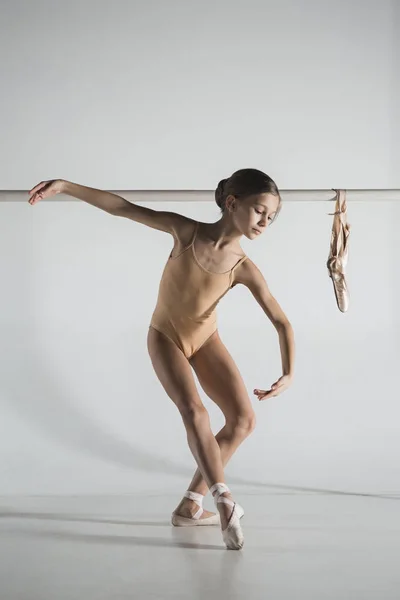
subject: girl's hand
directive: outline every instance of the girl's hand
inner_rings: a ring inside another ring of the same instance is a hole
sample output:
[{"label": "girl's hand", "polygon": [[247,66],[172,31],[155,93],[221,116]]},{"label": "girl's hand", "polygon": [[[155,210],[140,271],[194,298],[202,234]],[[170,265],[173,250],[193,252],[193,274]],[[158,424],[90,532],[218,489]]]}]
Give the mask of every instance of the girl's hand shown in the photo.
[{"label": "girl's hand", "polygon": [[268,398],[277,396],[287,389],[290,385],[292,381],[292,377],[288,375],[283,375],[272,385],[270,390],[268,391],[256,389],[254,390],[254,394],[257,396],[259,401],[264,400]]},{"label": "girl's hand", "polygon": [[29,198],[28,202],[32,205],[36,204],[39,200],[53,196],[62,192],[63,188],[64,181],[59,179],[56,180],[44,181],[35,186],[29,193]]}]

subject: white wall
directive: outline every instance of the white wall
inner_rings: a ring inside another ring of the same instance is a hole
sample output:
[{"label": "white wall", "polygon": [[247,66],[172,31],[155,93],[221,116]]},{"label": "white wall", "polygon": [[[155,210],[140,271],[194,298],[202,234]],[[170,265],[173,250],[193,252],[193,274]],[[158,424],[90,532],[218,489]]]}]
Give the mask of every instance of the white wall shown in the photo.
[{"label": "white wall", "polygon": [[[0,190],[27,190],[43,179],[60,177],[102,189],[214,189],[217,182],[240,167],[259,167],[274,177],[281,189],[378,188],[400,187],[399,44],[400,5],[395,1],[229,1],[63,2],[10,0],[1,2]],[[114,493],[184,487],[194,467],[179,414],[154,375],[146,349],[147,326],[156,301],[158,281],[172,243],[169,236],[111,216],[83,203],[58,200],[29,207],[23,194],[12,198],[24,202],[0,202],[0,493]],[[256,405],[259,426],[228,466],[228,481],[394,494],[400,494],[397,375],[399,360],[399,202],[349,202],[349,218],[352,228],[348,274],[352,302],[348,314],[339,313],[325,265],[329,250],[332,204],[327,202],[288,202],[268,236],[243,246],[262,270],[295,328],[298,358],[295,384],[283,397]],[[249,390],[270,385],[281,374],[277,334],[248,292],[237,287],[224,298],[219,310],[220,334],[236,360]],[[207,222],[219,217],[215,203],[167,203],[153,207],[177,211]],[[223,423],[218,410],[203,396],[216,431]]]},{"label": "white wall", "polygon": [[19,190],[30,189],[37,181],[58,177],[105,189],[214,189],[218,181],[240,167],[252,166],[267,171],[283,189],[314,188],[395,188],[400,186],[399,161],[399,9],[397,0],[201,0],[84,1],[3,0],[0,9],[0,73],[2,89],[0,96],[0,189]]},{"label": "white wall", "polygon": [[[146,348],[147,328],[156,300],[159,277],[173,242],[169,236],[133,222],[113,217],[84,203],[59,201],[29,206],[26,202],[0,203],[0,274],[3,287],[0,302],[0,477],[2,494],[73,493],[124,493],[148,490],[179,490],[187,484],[194,466],[179,413],[155,377]],[[243,248],[260,267],[294,326],[297,344],[297,374],[292,388],[279,398],[254,404],[258,419],[257,429],[228,464],[227,475],[231,485],[248,482],[361,492],[400,493],[398,458],[400,449],[398,392],[399,336],[399,281],[398,274],[400,205],[395,202],[355,202],[349,204],[349,220],[352,226],[348,275],[351,298],[350,311],[343,315],[336,307],[332,285],[325,267],[329,249],[332,202],[287,202],[277,222],[263,238],[253,242],[244,239]],[[249,292],[239,286],[226,295],[219,307],[220,334],[240,368],[251,396],[253,388],[268,386],[281,374],[277,334]],[[162,207],[210,222],[218,217],[218,209],[213,203],[169,203]],[[223,424],[221,413],[202,393],[215,431]]]}]

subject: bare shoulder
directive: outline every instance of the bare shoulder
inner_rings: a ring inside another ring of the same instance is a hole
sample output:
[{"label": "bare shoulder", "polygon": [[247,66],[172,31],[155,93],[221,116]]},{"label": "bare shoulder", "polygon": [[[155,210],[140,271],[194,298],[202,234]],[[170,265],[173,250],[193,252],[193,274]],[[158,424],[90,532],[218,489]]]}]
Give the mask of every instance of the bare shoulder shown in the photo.
[{"label": "bare shoulder", "polygon": [[282,326],[286,326],[289,322],[280,305],[272,294],[262,273],[258,267],[248,257],[238,268],[235,277],[235,283],[240,283],[244,285],[248,288],[267,316],[278,330]]},{"label": "bare shoulder", "polygon": [[248,257],[243,263],[242,262],[236,270],[234,275],[233,286],[238,284],[242,284],[250,289],[253,289],[258,286],[262,286],[266,285],[265,279],[262,273],[255,263]]},{"label": "bare shoulder", "polygon": [[181,221],[176,224],[174,235],[175,239],[184,247],[191,243],[192,239],[198,223],[197,221],[188,217],[183,217]]}]

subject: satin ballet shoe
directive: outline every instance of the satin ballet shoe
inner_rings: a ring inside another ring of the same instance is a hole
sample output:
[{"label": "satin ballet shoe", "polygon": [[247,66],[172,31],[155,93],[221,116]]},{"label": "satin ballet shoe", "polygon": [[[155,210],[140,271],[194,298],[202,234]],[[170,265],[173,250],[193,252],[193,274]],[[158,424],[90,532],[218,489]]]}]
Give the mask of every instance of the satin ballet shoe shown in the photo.
[{"label": "satin ballet shoe", "polygon": [[347,312],[349,305],[349,292],[345,275],[345,269],[347,264],[348,254],[348,247],[350,231],[350,226],[347,222],[347,217],[346,192],[343,190],[334,190],[336,193],[336,202],[331,235],[330,250],[329,256],[327,262],[328,273],[332,280],[337,306],[341,312]]},{"label": "satin ballet shoe", "polygon": [[210,488],[210,492],[214,495],[214,500],[218,509],[218,504],[223,503],[232,506],[233,509],[226,528],[222,531],[223,539],[227,548],[233,550],[238,550],[242,548],[244,544],[244,538],[240,523],[240,519],[237,504],[228,498],[220,495],[224,493],[231,493],[227,485],[223,483],[216,483]]},{"label": "satin ballet shoe", "polygon": [[171,522],[175,527],[184,527],[220,525],[220,517],[218,513],[206,518],[202,519],[200,518],[204,510],[202,504],[204,496],[200,494],[189,490],[184,493],[184,497],[188,498],[197,504],[199,507],[198,511],[190,518],[179,515],[175,513],[172,513]]},{"label": "satin ballet shoe", "polygon": [[337,305],[340,311],[344,313],[348,310],[349,304],[349,293],[346,280],[345,275],[343,271],[343,267],[338,259],[333,259],[327,262],[329,276],[331,277],[333,284],[334,291]]},{"label": "satin ballet shoe", "polygon": [[[202,519],[200,518],[203,512],[202,502],[204,497],[203,495],[187,490],[184,495],[184,496],[194,501],[200,508],[191,518],[182,516],[172,512],[171,522],[173,526],[180,527],[207,526],[220,525],[220,517],[219,512],[209,517]],[[238,515],[241,519],[244,515],[244,509],[238,504],[236,504]]]}]

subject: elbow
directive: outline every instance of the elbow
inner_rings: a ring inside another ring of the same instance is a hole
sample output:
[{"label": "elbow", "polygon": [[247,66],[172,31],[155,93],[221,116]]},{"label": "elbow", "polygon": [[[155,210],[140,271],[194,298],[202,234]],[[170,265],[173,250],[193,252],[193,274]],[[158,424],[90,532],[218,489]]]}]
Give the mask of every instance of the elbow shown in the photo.
[{"label": "elbow", "polygon": [[122,212],[121,207],[112,207],[107,210],[107,211],[110,215],[117,216],[123,216]]},{"label": "elbow", "polygon": [[293,328],[290,322],[287,318],[283,318],[285,319],[279,319],[275,321],[274,325],[279,334],[282,330],[282,332],[293,331]]}]

